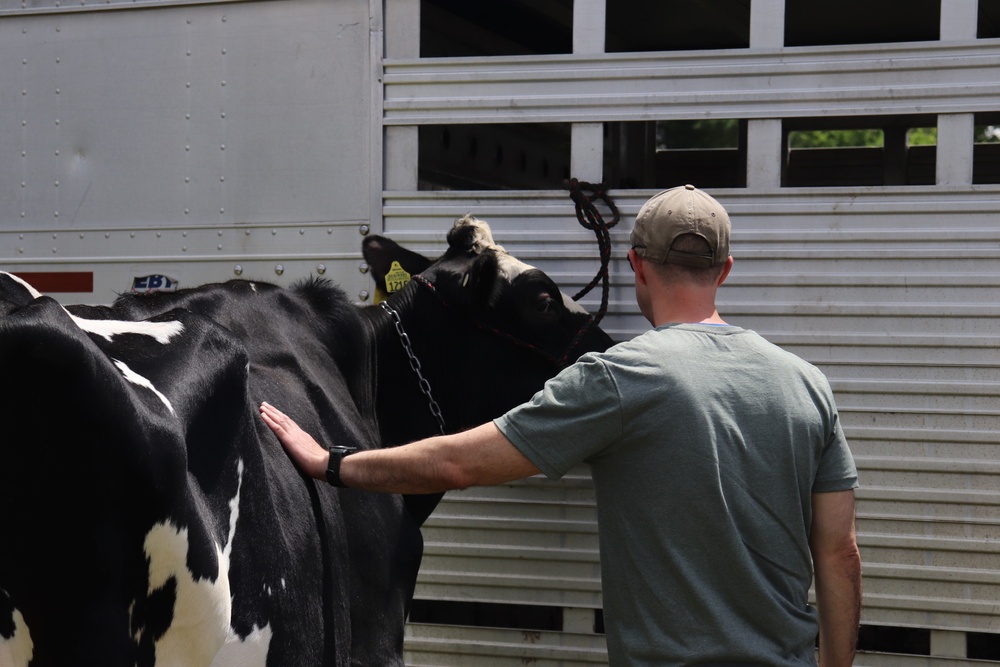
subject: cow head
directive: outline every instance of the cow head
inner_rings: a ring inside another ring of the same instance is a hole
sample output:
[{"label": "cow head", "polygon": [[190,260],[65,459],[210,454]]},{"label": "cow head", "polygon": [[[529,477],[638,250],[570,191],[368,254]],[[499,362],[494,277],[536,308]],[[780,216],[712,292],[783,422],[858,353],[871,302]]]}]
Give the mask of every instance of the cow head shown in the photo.
[{"label": "cow head", "polygon": [[[564,295],[547,274],[515,258],[495,242],[488,223],[467,215],[457,220],[447,236],[448,250],[434,262],[378,235],[365,239],[362,249],[379,289],[386,289],[386,277],[395,263],[415,277],[387,301],[399,312],[424,376],[431,384],[434,398],[440,403],[447,430],[453,432],[488,421],[529,398],[562,367],[573,362],[585,352],[605,350],[613,342],[581,307]],[[411,392],[386,390],[377,402],[382,407],[379,421],[385,442],[395,445],[434,431],[426,401]],[[404,366],[393,384],[413,386],[416,381],[410,368]],[[391,345],[400,348],[395,332],[390,331]],[[413,411],[399,407],[404,404],[415,404]],[[405,421],[412,413],[414,421]]]}]

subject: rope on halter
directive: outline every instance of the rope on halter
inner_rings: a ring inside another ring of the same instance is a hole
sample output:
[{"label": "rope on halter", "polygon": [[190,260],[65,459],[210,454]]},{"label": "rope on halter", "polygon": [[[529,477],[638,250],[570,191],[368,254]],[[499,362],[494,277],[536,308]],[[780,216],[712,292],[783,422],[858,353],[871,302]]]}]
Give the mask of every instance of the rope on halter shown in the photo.
[{"label": "rope on halter", "polygon": [[[571,298],[577,301],[592,290],[600,280],[602,284],[602,296],[600,308],[594,318],[593,325],[598,324],[607,312],[609,297],[609,272],[608,268],[611,257],[611,241],[609,229],[619,222],[620,214],[613,200],[607,193],[605,184],[590,184],[573,178],[568,182],[570,197],[574,203],[578,220],[583,227],[594,231],[599,246],[601,265],[593,280]],[[602,201],[611,212],[613,217],[610,222],[605,222],[600,212],[595,205],[596,200]],[[584,190],[590,191],[589,196]]]}]

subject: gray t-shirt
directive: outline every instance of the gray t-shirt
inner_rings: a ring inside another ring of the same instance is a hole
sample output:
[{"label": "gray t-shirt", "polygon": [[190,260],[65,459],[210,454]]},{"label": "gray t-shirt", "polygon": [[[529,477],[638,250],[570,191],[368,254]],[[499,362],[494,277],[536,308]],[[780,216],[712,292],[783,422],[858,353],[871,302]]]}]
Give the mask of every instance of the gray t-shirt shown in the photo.
[{"label": "gray t-shirt", "polygon": [[590,464],[597,497],[606,631],[611,665],[684,665],[700,662],[763,664],[774,666],[813,665],[817,618],[807,599],[812,573],[809,536],[813,493],[847,490],[857,487],[857,472],[841,428],[829,383],[818,369],[742,327],[696,324],[664,325],[599,354],[589,354],[548,382],[530,401],[494,421],[503,434],[549,478],[558,478],[583,461]]}]

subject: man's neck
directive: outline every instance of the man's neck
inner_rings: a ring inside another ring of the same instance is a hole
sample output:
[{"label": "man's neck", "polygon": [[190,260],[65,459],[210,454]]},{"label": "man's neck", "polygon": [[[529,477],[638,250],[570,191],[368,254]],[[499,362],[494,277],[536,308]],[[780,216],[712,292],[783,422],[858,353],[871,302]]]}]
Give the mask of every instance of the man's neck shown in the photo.
[{"label": "man's neck", "polygon": [[715,306],[715,291],[701,288],[679,287],[673,289],[657,302],[653,302],[653,326],[658,326],[669,323],[691,323],[726,324],[719,314]]},{"label": "man's neck", "polygon": [[677,324],[681,323],[696,324],[725,325],[729,324],[725,321],[716,313],[714,316],[698,319],[691,317],[684,317],[680,316],[674,317],[656,318],[653,323],[655,328],[666,324]]}]

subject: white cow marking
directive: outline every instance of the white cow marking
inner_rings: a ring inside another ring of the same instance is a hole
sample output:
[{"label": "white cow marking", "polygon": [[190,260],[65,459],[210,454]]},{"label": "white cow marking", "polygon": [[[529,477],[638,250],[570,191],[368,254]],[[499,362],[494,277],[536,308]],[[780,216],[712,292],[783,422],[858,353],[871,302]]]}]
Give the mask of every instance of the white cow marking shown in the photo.
[{"label": "white cow marking", "polygon": [[176,415],[171,403],[167,397],[156,388],[149,379],[137,373],[130,368],[123,362],[116,359],[111,359],[119,369],[126,380],[132,383],[150,390],[161,400],[172,414]]},{"label": "white cow marking", "polygon": [[27,667],[33,656],[33,643],[29,631],[22,614],[18,609],[14,608],[13,612],[14,632],[10,638],[0,637],[0,665],[12,667]]},{"label": "white cow marking", "polygon": [[244,466],[242,459],[238,459],[237,464],[237,476],[238,476],[236,493],[229,503],[230,513],[229,530],[228,530],[226,543],[224,547],[224,553],[227,563],[229,562],[239,514],[239,503],[241,495],[242,481]]},{"label": "white cow marking", "polygon": [[[242,639],[230,628],[223,646],[213,660],[212,667],[265,667],[266,658],[273,633],[268,624],[260,628],[255,627],[246,638]],[[241,458],[237,465],[238,482],[236,494],[229,504],[231,512],[226,545],[223,549],[224,561],[228,570],[239,513],[239,502],[241,494],[244,465]],[[270,595],[270,589],[265,583],[265,588]],[[220,576],[222,576],[221,564],[220,560]]]},{"label": "white cow marking", "polygon": [[211,667],[265,667],[266,659],[273,633],[269,625],[260,628],[254,627],[251,633],[243,640],[231,632],[225,644],[212,662]]},{"label": "white cow marking", "polygon": [[161,344],[167,344],[175,336],[181,333],[184,329],[184,325],[179,321],[153,322],[140,321],[136,322],[115,320],[90,320],[78,317],[71,314],[71,318],[82,330],[102,337],[111,343],[113,336],[123,334],[137,334],[151,337]]},{"label": "white cow marking", "polygon": [[231,511],[226,543],[221,547],[215,546],[220,569],[215,582],[195,579],[186,566],[188,548],[188,529],[178,529],[168,521],[155,525],[146,537],[145,549],[150,565],[149,577],[151,593],[173,577],[178,585],[172,623],[166,633],[155,643],[156,664],[171,667],[264,667],[273,633],[269,625],[255,629],[243,640],[231,628],[232,602],[228,575],[233,541],[238,517],[244,467],[241,459],[237,464],[238,483],[236,493],[229,503]]},{"label": "white cow marking", "polygon": [[208,667],[228,637],[231,617],[231,598],[226,557],[216,544],[216,550],[220,571],[215,581],[195,580],[186,565],[189,545],[187,528],[179,529],[170,522],[157,523],[146,536],[144,548],[149,561],[149,593],[161,588],[172,578],[176,581],[176,596],[171,624],[155,645],[155,665]]}]

